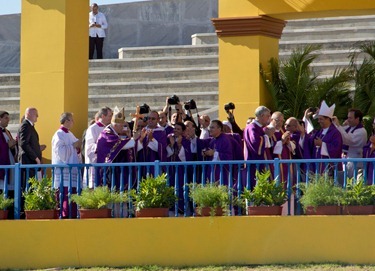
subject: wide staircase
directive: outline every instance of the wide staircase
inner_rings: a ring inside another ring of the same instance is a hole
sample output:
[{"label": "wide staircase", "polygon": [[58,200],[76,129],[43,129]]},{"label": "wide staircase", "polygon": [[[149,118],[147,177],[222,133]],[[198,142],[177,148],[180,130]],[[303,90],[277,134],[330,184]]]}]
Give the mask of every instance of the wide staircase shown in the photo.
[{"label": "wide staircase", "polygon": [[[164,108],[166,97],[177,94],[182,102],[192,99],[196,101],[200,114],[207,113],[213,118],[217,118],[218,106],[218,48],[215,34],[198,34],[193,39],[194,45],[126,48],[119,49],[119,59],[94,60],[90,61],[89,78],[89,118],[93,117],[96,111],[103,106],[116,107],[114,106],[125,107],[127,115],[134,112],[136,106],[146,103],[155,111]],[[289,21],[284,30],[280,43],[280,59],[284,60],[289,57],[292,51],[298,47],[312,44],[321,45],[321,50],[317,53],[318,59],[313,65],[314,71],[321,77],[331,77],[335,69],[347,67],[349,63],[348,56],[357,42],[375,40],[375,16],[362,16],[360,17],[345,17]],[[0,99],[0,110],[7,110],[11,115],[12,121],[9,127],[14,134],[17,130],[20,117],[19,108],[19,74],[1,74],[0,79],[0,90],[2,99]]]}]

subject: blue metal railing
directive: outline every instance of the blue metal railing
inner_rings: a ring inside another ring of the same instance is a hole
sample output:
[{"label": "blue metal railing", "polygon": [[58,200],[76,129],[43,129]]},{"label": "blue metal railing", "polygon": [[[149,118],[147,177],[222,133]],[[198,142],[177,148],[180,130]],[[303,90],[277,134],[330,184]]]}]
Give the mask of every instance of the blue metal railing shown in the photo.
[{"label": "blue metal railing", "polygon": [[[300,214],[300,208],[298,201],[301,195],[299,184],[303,182],[308,184],[310,176],[307,172],[317,175],[323,173],[333,178],[335,183],[345,187],[347,178],[351,177],[348,168],[350,162],[353,166],[353,178],[357,178],[360,173],[368,184],[375,184],[375,158],[358,159],[326,159],[276,160],[257,161],[253,160],[247,161],[216,161],[180,162],[162,162],[158,161],[147,163],[90,164],[52,165],[48,164],[38,165],[24,165],[20,164],[0,166],[0,170],[5,170],[4,186],[0,188],[6,196],[10,191],[9,187],[14,188],[14,218],[19,219],[21,215],[22,193],[28,187],[28,183],[24,181],[22,186],[22,180],[26,180],[31,176],[33,170],[39,170],[42,176],[51,176],[55,183],[55,172],[60,172],[60,192],[59,196],[60,218],[63,205],[63,190],[64,186],[63,175],[69,174],[68,199],[73,193],[73,171],[77,172],[77,193],[81,193],[83,187],[88,186],[88,181],[83,178],[83,172],[88,173],[90,168],[95,168],[97,172],[102,172],[95,176],[95,185],[104,184],[125,194],[129,188],[138,189],[140,181],[149,174],[158,175],[164,172],[167,173],[167,180],[169,185],[174,185],[175,193],[179,198],[173,211],[175,216],[182,215],[186,216],[193,215],[194,203],[190,202],[188,184],[193,183],[218,182],[229,186],[231,196],[240,196],[244,188],[251,189],[254,184],[254,169],[271,168],[273,177],[279,182],[284,178],[284,184],[287,190],[288,199],[287,204],[288,212],[290,216],[292,204],[291,199],[293,191],[296,199],[296,214]],[[230,206],[230,215],[241,215],[242,211],[239,206],[234,214],[232,206]],[[131,216],[131,211],[126,215],[121,205],[120,217]],[[71,204],[69,204],[69,214],[71,214]],[[128,210],[134,207],[129,203]],[[325,167],[325,172],[321,171],[321,167]],[[14,182],[9,181],[14,178]]]}]

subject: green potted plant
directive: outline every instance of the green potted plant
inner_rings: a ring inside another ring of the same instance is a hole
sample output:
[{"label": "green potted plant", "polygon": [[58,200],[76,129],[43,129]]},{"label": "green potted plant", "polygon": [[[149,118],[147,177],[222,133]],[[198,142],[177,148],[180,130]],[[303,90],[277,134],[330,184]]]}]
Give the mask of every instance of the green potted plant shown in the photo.
[{"label": "green potted plant", "polygon": [[84,219],[87,218],[110,218],[112,209],[108,205],[125,202],[127,201],[127,195],[119,192],[112,191],[106,186],[99,186],[94,189],[87,188],[83,189],[80,195],[76,194],[71,196],[71,201],[75,202],[79,206],[79,210],[80,218]]},{"label": "green potted plant", "polygon": [[7,219],[8,215],[8,211],[7,208],[11,207],[13,205],[14,201],[13,199],[8,198],[2,193],[0,193],[0,219]]},{"label": "green potted plant", "polygon": [[226,213],[228,213],[230,203],[235,200],[231,200],[231,196],[228,187],[224,185],[220,185],[216,182],[217,183],[195,184],[191,184],[189,196],[197,206],[195,210],[196,214],[200,216],[221,216]]},{"label": "green potted plant", "polygon": [[333,178],[326,178],[323,174],[316,177],[312,176],[310,179],[311,181],[306,184],[304,183],[300,185],[301,190],[303,195],[300,199],[300,202],[304,210],[307,215],[337,215],[341,214],[341,206],[343,199],[344,190],[339,186],[334,184]]},{"label": "green potted plant", "polygon": [[57,209],[57,205],[58,203],[55,194],[55,190],[52,186],[52,179],[44,176],[41,180],[37,180],[34,176],[28,180],[30,185],[28,189],[23,194],[25,201],[24,206],[26,217],[26,219],[50,219],[57,218],[58,214]]},{"label": "green potted plant", "polygon": [[167,185],[167,176],[165,173],[156,177],[148,176],[140,182],[139,186],[139,190],[135,193],[134,197],[136,210],[136,217],[169,217],[169,209],[174,205],[177,200],[177,198],[174,192],[174,187]]},{"label": "green potted plant", "polygon": [[247,207],[249,215],[281,215],[282,211],[282,205],[286,202],[287,198],[287,194],[285,189],[283,185],[275,180],[270,180],[271,172],[268,170],[261,173],[258,170],[256,173],[256,184],[252,191],[245,188],[241,198],[247,202],[248,207]]},{"label": "green potted plant", "polygon": [[366,184],[363,178],[356,180],[352,178],[347,180],[347,184],[343,196],[343,214],[356,215],[363,215],[374,214],[375,192],[374,186],[370,185],[366,185]]}]

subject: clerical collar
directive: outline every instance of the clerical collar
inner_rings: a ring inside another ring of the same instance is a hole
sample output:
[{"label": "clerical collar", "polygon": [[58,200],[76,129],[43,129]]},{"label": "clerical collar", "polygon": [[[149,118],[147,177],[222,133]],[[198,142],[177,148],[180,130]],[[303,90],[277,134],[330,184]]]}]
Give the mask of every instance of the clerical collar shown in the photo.
[{"label": "clerical collar", "polygon": [[98,121],[95,123],[100,127],[105,127],[105,126],[102,122]]},{"label": "clerical collar", "polygon": [[328,126],[328,128],[324,128],[322,131],[322,135],[325,135],[327,132],[329,128]]},{"label": "clerical collar", "polygon": [[61,124],[60,129],[66,133],[69,133],[69,129],[68,129],[62,125]]},{"label": "clerical collar", "polygon": [[253,122],[260,127],[262,127],[264,126],[257,121],[259,120],[254,120]]}]

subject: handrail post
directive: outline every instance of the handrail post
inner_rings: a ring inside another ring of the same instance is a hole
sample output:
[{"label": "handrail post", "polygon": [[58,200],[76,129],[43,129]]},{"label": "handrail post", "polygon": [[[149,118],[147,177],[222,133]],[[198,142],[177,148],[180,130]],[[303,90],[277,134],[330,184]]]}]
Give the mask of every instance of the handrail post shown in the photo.
[{"label": "handrail post", "polygon": [[159,160],[155,160],[154,165],[154,177],[158,176],[160,173],[160,162]]},{"label": "handrail post", "polygon": [[280,160],[279,158],[275,158],[274,161],[274,179],[275,179],[277,184],[281,183],[280,182]]},{"label": "handrail post", "polygon": [[21,187],[21,171],[20,164],[18,163],[15,164],[14,173],[15,171],[14,180],[14,219],[20,219],[21,203],[21,198],[22,194]]}]

